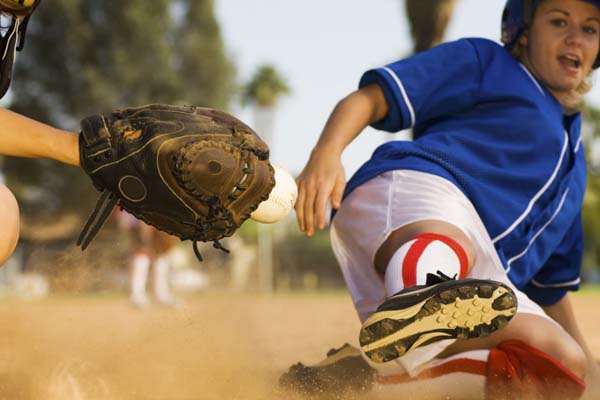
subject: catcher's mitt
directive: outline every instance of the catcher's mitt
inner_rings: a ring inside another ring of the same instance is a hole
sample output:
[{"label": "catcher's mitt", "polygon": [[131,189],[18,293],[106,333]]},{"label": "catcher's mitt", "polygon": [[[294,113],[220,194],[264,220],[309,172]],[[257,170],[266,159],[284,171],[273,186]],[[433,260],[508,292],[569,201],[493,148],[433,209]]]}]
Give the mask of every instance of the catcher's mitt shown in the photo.
[{"label": "catcher's mitt", "polygon": [[[26,30],[30,16],[39,4],[41,0],[0,0],[0,12],[4,18],[2,22],[4,29],[0,33],[0,97],[4,96],[10,84],[15,51],[23,50]],[[5,21],[10,18],[10,22]]]},{"label": "catcher's mitt", "polygon": [[0,11],[8,14],[22,17],[26,17],[32,14],[35,9],[39,4],[40,0],[0,0]]},{"label": "catcher's mitt", "polygon": [[77,244],[85,249],[96,234],[117,204],[132,214],[159,229],[193,242],[196,255],[201,260],[196,241],[213,241],[215,247],[225,250],[219,243],[219,239],[231,236],[269,194],[275,184],[274,171],[268,160],[270,150],[252,129],[227,113],[211,109],[156,104],[137,108],[131,108],[104,115],[91,116],[81,121],[80,150],[81,165],[102,194],[80,235]]}]

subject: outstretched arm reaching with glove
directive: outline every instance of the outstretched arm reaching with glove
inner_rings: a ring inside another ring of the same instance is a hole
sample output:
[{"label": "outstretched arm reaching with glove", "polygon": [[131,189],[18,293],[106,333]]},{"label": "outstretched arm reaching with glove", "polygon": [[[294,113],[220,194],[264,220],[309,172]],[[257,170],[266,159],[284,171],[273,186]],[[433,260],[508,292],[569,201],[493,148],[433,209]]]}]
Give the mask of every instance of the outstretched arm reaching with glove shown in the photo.
[{"label": "outstretched arm reaching with glove", "polygon": [[50,126],[31,119],[6,109],[0,108],[0,155],[23,157],[44,158],[56,160],[68,164],[75,165],[79,165],[79,156],[78,135],[74,133],[54,128]]},{"label": "outstretched arm reaching with glove", "polygon": [[[73,165],[79,165],[79,152],[78,137],[75,133],[57,129],[20,115],[9,110],[0,108],[0,155],[51,159]],[[13,252],[19,238],[19,210],[15,197],[7,187],[0,183],[0,229],[0,267]]]},{"label": "outstretched arm reaching with glove", "polygon": [[275,184],[274,171],[268,160],[270,150],[251,128],[227,113],[211,109],[194,107],[180,107],[162,104],[153,104],[148,106],[119,110],[112,113],[93,115],[83,120],[80,141],[82,167],[91,178],[96,188],[102,192],[100,199],[82,231],[78,243],[84,250],[117,204],[138,218],[159,229],[185,240],[193,240],[195,253],[201,260],[196,241],[212,241],[215,247],[225,250],[218,240],[232,235],[262,201],[266,200]]}]

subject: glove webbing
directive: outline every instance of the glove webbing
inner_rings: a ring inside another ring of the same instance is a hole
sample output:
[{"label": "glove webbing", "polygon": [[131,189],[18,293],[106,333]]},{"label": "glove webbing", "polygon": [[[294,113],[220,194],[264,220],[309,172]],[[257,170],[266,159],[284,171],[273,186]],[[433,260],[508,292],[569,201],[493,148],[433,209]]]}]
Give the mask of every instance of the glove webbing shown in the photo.
[{"label": "glove webbing", "polygon": [[115,206],[119,203],[119,199],[108,190],[103,190],[95,207],[90,215],[79,236],[77,242],[77,246],[81,246],[82,250],[85,250],[89,244],[103,226],[110,215]]},{"label": "glove webbing", "polygon": [[[115,207],[119,204],[119,199],[108,190],[103,190],[97,203],[87,220],[77,240],[77,246],[81,247],[82,251],[85,250],[106,222]],[[203,261],[203,259],[197,245],[197,240],[193,240],[193,250],[195,255],[199,261]],[[221,244],[218,240],[213,240],[213,247],[229,254],[231,252]],[[211,206],[210,212],[212,215],[213,209]]]},{"label": "glove webbing", "polygon": [[[203,259],[199,250],[197,246],[198,241],[197,240],[193,240],[193,250],[195,255],[199,261],[203,261]],[[214,240],[213,243],[213,247],[217,249],[221,250],[228,254],[230,253],[230,250],[229,250],[222,245],[219,241],[220,240]]]},{"label": "glove webbing", "polygon": [[[227,212],[223,207],[219,207],[219,201],[216,197],[208,200],[207,203],[209,207],[208,216],[209,219],[215,218],[219,214],[223,211]],[[197,224],[195,226],[197,232],[202,232],[202,236],[205,236],[204,232],[212,230],[212,226],[202,221],[197,221]],[[203,258],[200,253],[197,244],[198,240],[193,240],[193,247],[194,253],[198,260],[203,262]],[[231,252],[221,244],[218,240],[213,240],[213,247],[217,249],[221,250],[228,254]]]}]

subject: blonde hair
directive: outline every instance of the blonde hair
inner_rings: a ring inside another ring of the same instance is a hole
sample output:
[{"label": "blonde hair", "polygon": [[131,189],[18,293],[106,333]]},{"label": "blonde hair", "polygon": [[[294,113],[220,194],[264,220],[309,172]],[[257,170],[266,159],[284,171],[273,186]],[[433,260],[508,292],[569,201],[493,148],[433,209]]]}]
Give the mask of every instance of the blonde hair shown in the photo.
[{"label": "blonde hair", "polygon": [[[593,68],[586,78],[581,82],[579,86],[569,92],[557,94],[555,96],[564,109],[564,114],[569,115],[582,111],[584,103],[584,95],[592,89],[592,80]],[[526,48],[517,41],[512,50],[511,53],[513,57],[520,61],[532,74],[534,70],[527,54]]]}]

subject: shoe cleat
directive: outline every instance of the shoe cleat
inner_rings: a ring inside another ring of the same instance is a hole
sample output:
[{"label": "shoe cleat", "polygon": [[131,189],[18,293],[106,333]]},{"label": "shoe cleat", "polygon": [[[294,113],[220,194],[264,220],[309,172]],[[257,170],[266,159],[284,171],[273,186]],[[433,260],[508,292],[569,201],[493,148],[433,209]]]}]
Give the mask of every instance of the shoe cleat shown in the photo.
[{"label": "shoe cleat", "polygon": [[[379,363],[395,359],[417,348],[440,340],[484,337],[497,330],[506,326],[517,310],[517,300],[513,291],[502,283],[488,280],[465,279],[461,280],[444,279],[440,282],[404,290],[388,298],[362,326],[359,338],[361,348],[370,359]],[[444,317],[451,316],[450,320]],[[449,307],[456,310],[452,312]]]}]

